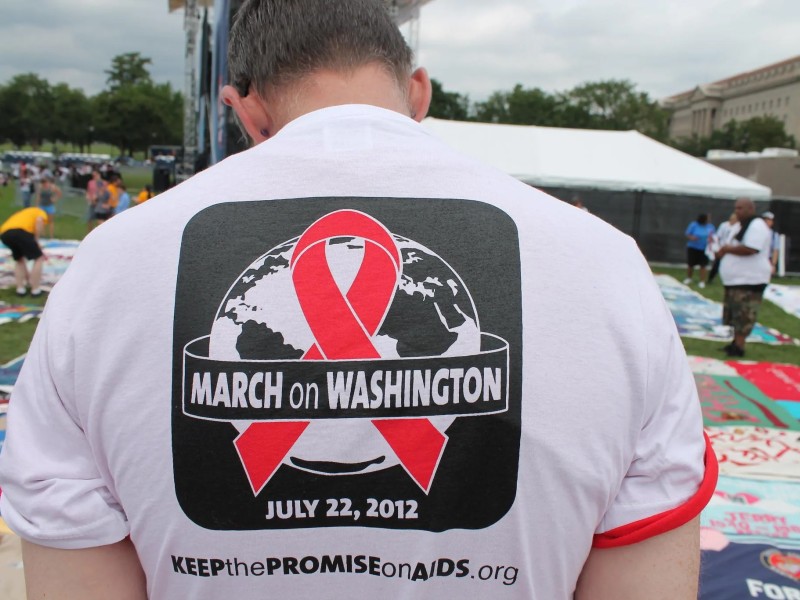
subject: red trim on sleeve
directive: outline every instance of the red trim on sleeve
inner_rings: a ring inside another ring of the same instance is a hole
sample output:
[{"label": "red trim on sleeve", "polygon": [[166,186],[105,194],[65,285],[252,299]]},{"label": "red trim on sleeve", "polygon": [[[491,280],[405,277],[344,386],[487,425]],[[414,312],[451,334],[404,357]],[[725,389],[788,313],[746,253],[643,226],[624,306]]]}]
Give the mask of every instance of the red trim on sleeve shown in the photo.
[{"label": "red trim on sleeve", "polygon": [[718,464],[710,441],[704,431],[704,437],[706,445],[705,460],[705,473],[704,478],[696,494],[682,505],[669,510],[614,529],[594,536],[592,547],[597,548],[611,548],[634,544],[667,532],[685,524],[698,515],[710,500],[716,488],[718,476]]}]

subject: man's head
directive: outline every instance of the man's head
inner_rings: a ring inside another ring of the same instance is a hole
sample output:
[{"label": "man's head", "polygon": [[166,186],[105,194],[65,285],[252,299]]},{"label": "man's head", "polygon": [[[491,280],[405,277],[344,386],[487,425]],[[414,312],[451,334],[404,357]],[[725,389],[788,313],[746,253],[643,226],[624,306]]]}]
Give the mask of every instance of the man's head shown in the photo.
[{"label": "man's head", "polygon": [[228,55],[232,86],[223,87],[222,95],[225,102],[234,109],[247,133],[258,143],[267,139],[294,118],[318,108],[351,103],[372,104],[407,114],[418,120],[423,119],[430,103],[430,83],[424,70],[412,71],[412,53],[390,16],[383,0],[244,0],[231,29]]},{"label": "man's head", "polygon": [[767,211],[761,214],[762,218],[770,228],[773,228],[775,216],[771,211]]},{"label": "man's head", "polygon": [[739,198],[735,204],[734,211],[739,221],[751,218],[754,216],[756,211],[754,202],[750,199],[746,198]]}]

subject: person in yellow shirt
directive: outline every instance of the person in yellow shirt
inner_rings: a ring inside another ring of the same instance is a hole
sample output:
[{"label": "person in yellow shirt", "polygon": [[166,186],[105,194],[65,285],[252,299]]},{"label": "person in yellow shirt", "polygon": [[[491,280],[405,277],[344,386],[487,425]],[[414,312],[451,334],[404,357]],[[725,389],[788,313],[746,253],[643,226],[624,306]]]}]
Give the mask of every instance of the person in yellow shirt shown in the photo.
[{"label": "person in yellow shirt", "polygon": [[145,185],[144,189],[141,190],[136,199],[137,205],[145,202],[153,197],[153,194],[150,185]]},{"label": "person in yellow shirt", "polygon": [[[44,210],[38,207],[30,207],[21,210],[10,216],[0,227],[0,241],[11,250],[15,265],[16,295],[23,296],[27,293],[26,283],[30,288],[31,297],[36,297],[42,294],[40,286],[42,268],[44,260],[44,256],[38,243],[38,239],[48,221],[48,215]],[[33,260],[34,264],[29,273],[27,265],[27,260]]]},{"label": "person in yellow shirt", "polygon": [[121,180],[119,176],[113,174],[108,185],[109,197],[110,216],[113,215],[118,205],[121,192],[120,186],[121,184]]}]

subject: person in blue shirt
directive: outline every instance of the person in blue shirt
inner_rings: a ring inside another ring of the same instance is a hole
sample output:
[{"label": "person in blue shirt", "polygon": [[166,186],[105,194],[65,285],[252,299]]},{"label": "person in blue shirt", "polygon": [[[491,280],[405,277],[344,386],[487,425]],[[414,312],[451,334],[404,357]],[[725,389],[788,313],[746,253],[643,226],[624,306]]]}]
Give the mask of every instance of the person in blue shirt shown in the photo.
[{"label": "person in blue shirt", "polygon": [[131,200],[126,187],[122,182],[118,186],[120,193],[119,200],[114,212],[114,214],[118,214],[130,207]]},{"label": "person in blue shirt", "polygon": [[700,273],[699,288],[705,288],[707,277],[707,266],[710,258],[706,255],[706,248],[708,244],[710,236],[715,232],[715,227],[710,223],[708,214],[700,214],[694,222],[690,223],[686,230],[685,235],[688,240],[687,245],[687,277],[683,283],[688,285],[692,283],[694,268],[699,265]]}]

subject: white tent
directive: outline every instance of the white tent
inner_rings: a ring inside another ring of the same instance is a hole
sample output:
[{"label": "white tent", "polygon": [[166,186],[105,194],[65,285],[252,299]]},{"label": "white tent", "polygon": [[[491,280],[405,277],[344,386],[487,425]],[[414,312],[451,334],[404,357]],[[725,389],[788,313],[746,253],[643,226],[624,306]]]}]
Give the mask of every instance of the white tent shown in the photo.
[{"label": "white tent", "polygon": [[603,131],[449,121],[429,118],[423,123],[432,133],[453,147],[532,185],[546,187],[594,188],[621,191],[643,190],[647,192],[702,196],[729,199],[747,197],[756,200],[770,200],[770,189],[669,147],[635,131]]}]

